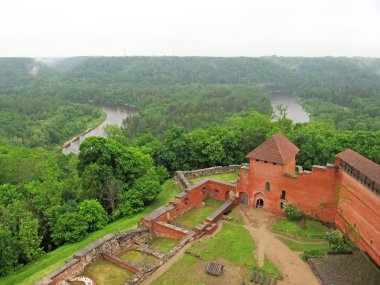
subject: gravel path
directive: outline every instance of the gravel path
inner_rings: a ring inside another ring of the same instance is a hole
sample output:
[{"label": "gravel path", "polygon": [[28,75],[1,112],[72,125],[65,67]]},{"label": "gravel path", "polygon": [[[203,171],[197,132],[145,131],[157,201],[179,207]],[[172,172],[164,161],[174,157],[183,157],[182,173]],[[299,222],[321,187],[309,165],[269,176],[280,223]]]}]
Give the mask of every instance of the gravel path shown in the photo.
[{"label": "gravel path", "polygon": [[272,213],[259,209],[239,206],[242,214],[245,225],[244,226],[250,233],[255,241],[257,249],[257,257],[259,265],[263,264],[265,257],[280,270],[284,278],[284,280],[278,282],[278,284],[289,285],[318,285],[320,284],[317,278],[312,271],[308,264],[301,260],[298,253],[292,251],[273,234],[269,228],[271,224],[276,219]]}]

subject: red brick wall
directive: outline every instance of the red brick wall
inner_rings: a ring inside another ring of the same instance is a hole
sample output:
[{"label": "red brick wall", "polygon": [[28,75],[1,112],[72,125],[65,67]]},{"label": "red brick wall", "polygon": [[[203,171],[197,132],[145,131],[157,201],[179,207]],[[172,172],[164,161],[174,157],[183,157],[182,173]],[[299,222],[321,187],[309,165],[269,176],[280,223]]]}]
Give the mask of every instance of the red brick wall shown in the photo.
[{"label": "red brick wall", "polygon": [[[368,253],[376,262],[380,265],[380,197],[373,193],[365,186],[342,170],[338,170],[339,160],[338,158],[334,166],[320,167],[314,167],[310,173],[304,172],[297,175],[285,175],[294,173],[295,160],[290,161],[287,165],[281,165],[254,160],[250,160],[250,166],[241,168],[237,191],[246,193],[249,198],[249,206],[255,206],[257,199],[264,199],[264,208],[281,215],[280,202],[293,202],[305,213],[326,222],[335,222],[341,231],[350,235],[353,240],[360,248]],[[270,192],[265,190],[265,183],[270,181]],[[282,191],[286,191],[286,199],[281,199]],[[356,232],[361,234],[352,234]]]},{"label": "red brick wall", "polygon": [[[358,245],[358,247],[365,251],[380,265],[380,210],[380,197],[371,191],[365,186],[342,170],[339,170],[337,177],[337,189],[339,197],[339,200],[336,218],[336,226],[344,233],[349,234],[351,239]],[[355,234],[356,231],[360,234]]]},{"label": "red brick wall", "polygon": [[[333,222],[335,215],[335,196],[334,192],[335,182],[335,170],[332,166],[324,169],[314,168],[311,173],[302,173],[294,177],[295,160],[290,161],[287,165],[281,165],[259,161],[251,160],[249,170],[241,170],[242,176],[238,183],[238,191],[246,193],[249,197],[249,206],[255,206],[258,199],[260,198],[264,200],[264,208],[271,210],[278,214],[282,215],[282,211],[280,207],[280,203],[287,202],[293,202],[299,206],[303,211],[309,215],[324,221]],[[266,182],[270,182],[270,190],[266,192],[265,188]],[[281,199],[282,190],[286,192],[285,199]],[[283,175],[292,173],[294,176]]]},{"label": "red brick wall", "polygon": [[155,223],[153,223],[152,228],[156,236],[162,237],[166,237],[176,239],[181,239],[186,236],[186,233],[179,231],[176,230],[171,227],[167,227],[167,226]]},{"label": "red brick wall", "polygon": [[226,200],[227,192],[232,191],[236,196],[236,191],[237,187],[215,181],[209,181],[208,184],[209,193],[209,197],[214,199],[224,201]]},{"label": "red brick wall", "polygon": [[50,284],[54,285],[61,281],[65,280],[70,277],[75,275],[79,272],[82,271],[83,265],[82,263],[85,261],[81,260],[75,264],[68,269],[57,275],[52,278],[52,283]]}]

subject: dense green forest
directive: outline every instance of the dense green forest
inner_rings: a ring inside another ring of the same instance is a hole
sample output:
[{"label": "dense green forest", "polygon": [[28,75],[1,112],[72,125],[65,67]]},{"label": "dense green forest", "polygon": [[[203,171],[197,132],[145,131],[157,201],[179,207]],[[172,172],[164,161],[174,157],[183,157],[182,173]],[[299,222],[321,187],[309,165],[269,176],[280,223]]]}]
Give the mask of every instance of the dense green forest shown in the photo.
[{"label": "dense green forest", "polygon": [[95,126],[105,119],[101,111],[94,107],[86,104],[75,104],[64,101],[54,97],[37,97],[33,98],[16,96],[0,96],[0,138],[15,145],[22,145],[30,147],[42,147],[48,149],[52,149],[69,139],[84,131],[91,126]]},{"label": "dense green forest", "polygon": [[[79,57],[53,60],[48,64],[28,58],[0,58],[0,277],[7,274],[64,244],[76,241],[116,219],[132,216],[154,201],[161,189],[160,184],[175,171],[246,162],[245,155],[274,133],[281,131],[302,149],[297,157],[297,163],[310,170],[313,164],[323,165],[334,160],[335,154],[347,148],[351,148],[380,164],[380,60],[363,58],[293,58],[271,57],[254,58],[150,57]],[[126,103],[140,108],[139,116],[128,119],[122,129],[111,125],[106,131],[108,138],[88,138],[82,145],[78,156],[51,152],[61,144],[103,118],[102,112],[84,103],[91,102]],[[296,95],[311,114],[312,121],[308,124],[295,123],[281,116],[273,120],[270,98],[273,91]]]},{"label": "dense green forest", "polygon": [[126,103],[138,107],[141,111],[140,116],[130,120],[131,135],[141,132],[161,133],[177,123],[189,130],[218,124],[237,113],[246,115],[253,111],[267,114],[271,113],[269,100],[273,90],[293,94],[300,98],[314,120],[327,121],[335,125],[338,130],[379,130],[380,82],[380,60],[367,58],[296,58],[271,56],[256,58],[153,57],[82,57],[51,60],[49,65],[26,58],[16,59],[0,58],[0,94],[32,98],[41,96],[54,97],[72,102],[85,102],[92,101],[110,103]]},{"label": "dense green forest", "polygon": [[0,277],[20,266],[33,260],[62,244],[76,241],[83,238],[88,233],[102,228],[109,222],[117,218],[131,215],[142,210],[144,206],[150,204],[159,193],[161,183],[169,176],[165,168],[154,166],[153,159],[140,148],[124,146],[112,139],[98,138],[93,137],[85,141],[81,146],[81,152],[79,156],[50,153],[42,150],[6,145],[0,145]]}]

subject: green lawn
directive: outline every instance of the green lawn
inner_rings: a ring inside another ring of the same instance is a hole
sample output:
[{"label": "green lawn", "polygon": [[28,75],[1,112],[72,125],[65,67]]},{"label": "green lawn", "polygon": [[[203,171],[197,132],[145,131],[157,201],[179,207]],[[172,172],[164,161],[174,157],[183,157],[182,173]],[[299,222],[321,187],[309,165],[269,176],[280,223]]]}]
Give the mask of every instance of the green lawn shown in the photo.
[{"label": "green lawn", "polygon": [[204,201],[206,206],[202,207],[195,207],[188,211],[182,215],[176,218],[173,222],[190,228],[193,228],[198,225],[202,223],[205,219],[206,218],[217,209],[225,202],[213,199],[205,199]]},{"label": "green lawn", "polygon": [[325,226],[318,222],[310,220],[306,220],[306,229],[304,229],[299,226],[299,222],[286,220],[282,218],[280,221],[272,226],[272,231],[276,233],[298,239],[304,241],[314,241],[323,240],[325,234],[329,229]]},{"label": "green lawn", "polygon": [[179,243],[179,240],[177,239],[166,238],[154,237],[149,243],[149,247],[162,253],[167,253]]},{"label": "green lawn", "polygon": [[246,229],[238,225],[235,225],[231,223],[224,223],[222,228],[216,236],[194,243],[191,248],[190,251],[201,256],[202,260],[210,261],[220,257],[224,258],[238,265],[253,266],[257,265],[257,262],[254,257],[253,253],[255,249],[255,245],[250,234]]},{"label": "green lawn", "polygon": [[264,264],[262,268],[263,272],[264,271],[273,277],[274,277],[279,280],[282,280],[283,278],[282,274],[281,273],[276,266],[269,262],[269,260],[265,259]]},{"label": "green lawn", "polygon": [[149,264],[155,264],[158,260],[155,256],[148,254],[146,254],[136,250],[129,250],[120,255],[119,258],[125,260],[129,261],[141,266]]},{"label": "green lawn", "polygon": [[[194,242],[188,250],[191,254],[186,254],[178,261],[169,268],[166,272],[151,283],[152,285],[173,284],[178,284],[179,280],[181,284],[185,285],[202,284],[216,284],[240,284],[243,280],[248,281],[250,275],[252,271],[261,272],[265,271],[268,274],[281,279],[281,274],[276,267],[267,260],[262,268],[259,268],[256,260],[254,256],[255,246],[254,242],[249,232],[243,226],[228,222],[224,222],[221,230],[213,237]],[[241,273],[234,282],[228,282],[232,280],[226,280],[224,272],[219,278],[211,277],[215,280],[211,281],[208,278],[203,272],[206,264],[210,261],[214,261],[217,259],[227,260],[232,263],[239,270],[235,271]],[[194,256],[195,255],[199,256],[199,258]]]},{"label": "green lawn", "polygon": [[244,223],[243,218],[240,212],[239,212],[237,207],[233,208],[231,212],[226,215],[233,219],[232,220],[231,222],[239,225],[243,225]]},{"label": "green lawn", "polygon": [[179,187],[170,180],[167,180],[162,187],[162,191],[154,203],[148,207],[142,212],[132,217],[123,218],[109,224],[103,229],[90,234],[81,241],[74,243],[64,245],[55,250],[44,255],[38,260],[31,263],[23,267],[12,274],[0,280],[0,285],[7,284],[11,285],[20,284],[32,284],[39,279],[63,265],[65,261],[73,256],[73,254],[80,250],[92,242],[100,238],[109,233],[121,231],[125,231],[132,228],[136,228],[140,219],[158,207],[166,204],[177,194],[181,191]]},{"label": "green lawn", "polygon": [[178,284],[179,279],[183,285],[204,284],[201,279],[200,275],[195,273],[198,270],[204,270],[204,268],[200,269],[197,265],[200,262],[215,260],[217,258],[223,258],[237,265],[242,266],[248,270],[248,266],[256,266],[257,262],[254,257],[254,253],[255,245],[248,231],[242,227],[231,223],[224,223],[222,228],[215,237],[213,237],[203,240],[194,242],[189,251],[200,256],[200,259],[190,255],[185,254],[179,261],[174,264],[162,275],[151,283],[152,285],[171,284]]},{"label": "green lawn", "polygon": [[121,285],[125,284],[128,279],[132,277],[133,273],[114,264],[107,260],[101,259],[96,261],[87,267],[81,275],[88,277],[94,281],[95,281],[97,285],[107,285],[111,284],[116,285]]},{"label": "green lawn", "polygon": [[327,251],[329,248],[327,241],[326,244],[315,244],[296,242],[283,237],[280,237],[280,240],[292,250],[295,251],[305,251],[318,250],[322,250]]},{"label": "green lawn", "polygon": [[224,182],[234,182],[239,178],[240,174],[237,172],[229,172],[231,173],[226,173],[213,175],[209,175],[203,176],[189,180],[190,183],[194,184],[198,183],[207,178]]}]

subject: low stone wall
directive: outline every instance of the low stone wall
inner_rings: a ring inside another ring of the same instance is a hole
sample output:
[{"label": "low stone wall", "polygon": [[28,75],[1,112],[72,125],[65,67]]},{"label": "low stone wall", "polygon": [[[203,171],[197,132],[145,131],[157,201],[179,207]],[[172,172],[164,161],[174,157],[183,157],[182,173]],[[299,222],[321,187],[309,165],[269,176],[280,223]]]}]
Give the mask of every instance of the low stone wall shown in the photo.
[{"label": "low stone wall", "polygon": [[80,274],[84,269],[88,265],[101,258],[102,258],[102,254],[117,255],[126,249],[133,247],[138,243],[145,243],[151,236],[149,229],[145,228],[141,228],[123,232],[109,234],[85,247],[84,249],[74,254],[73,258],[67,261],[64,265],[53,272],[43,279],[35,283],[37,285],[54,285],[61,281]]},{"label": "low stone wall", "polygon": [[219,174],[232,172],[236,172],[240,171],[240,169],[241,165],[230,165],[228,166],[218,166],[209,168],[193,170],[191,171],[177,171],[175,174],[175,178],[178,183],[183,190],[191,186],[191,183],[187,180],[197,178],[203,176]]},{"label": "low stone wall", "polygon": [[123,260],[115,256],[104,253],[103,252],[102,257],[105,259],[121,267],[134,273],[136,273],[140,271],[141,270],[140,267],[132,263],[125,260]]},{"label": "low stone wall", "polygon": [[144,280],[149,276],[156,270],[165,263],[177,253],[189,242],[193,241],[195,237],[194,236],[194,232],[191,232],[181,240],[179,244],[176,246],[170,251],[162,258],[160,260],[157,264],[153,265],[148,265],[141,268],[140,272],[136,273],[125,285],[133,285],[138,284]]}]

